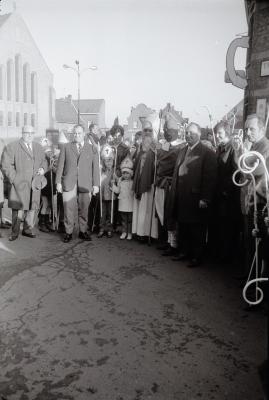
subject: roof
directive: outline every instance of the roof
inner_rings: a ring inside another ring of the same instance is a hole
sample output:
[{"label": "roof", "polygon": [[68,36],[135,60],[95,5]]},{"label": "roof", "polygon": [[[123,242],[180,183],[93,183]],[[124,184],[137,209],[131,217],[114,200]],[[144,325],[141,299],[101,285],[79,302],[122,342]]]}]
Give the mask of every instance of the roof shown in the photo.
[{"label": "roof", "polygon": [[[77,123],[77,112],[78,100],[73,100],[70,95],[69,97],[60,99],[56,99],[55,103],[56,117],[56,121],[58,122],[73,123]],[[100,113],[101,106],[104,102],[104,99],[81,99],[80,102],[80,114],[96,114]]]},{"label": "roof", "polygon": [[11,15],[11,13],[7,13],[9,14],[0,15],[0,29],[1,27]]},{"label": "roof", "polygon": [[[81,99],[80,102],[80,113],[90,114],[93,113],[93,114],[98,113],[100,112],[102,104],[104,103],[104,99]],[[76,108],[78,107],[78,101],[76,100],[72,100]]]}]

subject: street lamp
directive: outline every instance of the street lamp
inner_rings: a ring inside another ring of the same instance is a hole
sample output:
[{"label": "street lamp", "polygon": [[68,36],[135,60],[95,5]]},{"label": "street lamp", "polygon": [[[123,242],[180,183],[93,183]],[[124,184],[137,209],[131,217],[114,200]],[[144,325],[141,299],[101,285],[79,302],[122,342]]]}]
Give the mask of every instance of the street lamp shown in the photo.
[{"label": "street lamp", "polygon": [[78,125],[80,122],[80,77],[83,72],[87,70],[97,70],[97,66],[91,66],[86,68],[82,70],[80,70],[80,65],[79,60],[75,60],[76,68],[73,67],[66,64],[63,65],[63,68],[66,69],[72,69],[77,75],[77,81],[78,99],[78,105],[77,109],[78,115]]}]

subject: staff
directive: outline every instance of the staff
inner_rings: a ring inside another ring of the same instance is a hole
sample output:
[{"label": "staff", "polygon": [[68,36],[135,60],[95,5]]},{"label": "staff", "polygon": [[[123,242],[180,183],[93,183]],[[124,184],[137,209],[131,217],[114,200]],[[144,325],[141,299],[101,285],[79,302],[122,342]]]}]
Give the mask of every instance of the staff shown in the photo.
[{"label": "staff", "polygon": [[[233,175],[233,183],[240,187],[245,186],[248,182],[247,178],[244,182],[236,182],[236,176],[242,173],[250,176],[253,187],[254,195],[254,226],[253,235],[255,238],[255,252],[254,256],[248,277],[246,284],[243,290],[243,297],[246,302],[250,305],[256,305],[260,303],[263,299],[264,295],[262,289],[258,286],[259,282],[263,282],[268,281],[268,278],[259,277],[258,270],[258,259],[259,246],[261,239],[257,237],[259,232],[258,228],[257,213],[257,198],[255,177],[254,177],[253,173],[259,165],[261,163],[264,169],[264,175],[266,194],[266,201],[267,213],[269,210],[269,191],[268,187],[269,175],[264,157],[259,153],[255,151],[248,151],[241,155],[238,161],[238,168]],[[256,297],[255,301],[249,300],[247,297],[247,290],[251,284],[255,283],[256,289],[255,291]],[[257,159],[253,167],[249,166],[246,162],[247,158],[252,158],[256,157]],[[255,264],[255,279],[250,280],[250,278]]]},{"label": "staff", "polygon": [[[114,217],[113,213],[114,215],[114,193],[113,184],[112,186],[112,193],[111,210],[111,224],[113,224]],[[113,180],[114,180],[116,173],[117,156],[117,147],[119,147],[115,145],[115,160],[113,172]]]},{"label": "staff", "polygon": [[210,122],[210,124],[212,132],[214,142],[214,146],[217,147],[215,134],[213,124],[213,120],[212,115],[208,106],[206,105],[201,107],[207,108],[205,109],[207,110]]},{"label": "staff", "polygon": [[100,143],[98,141],[98,155],[99,171],[100,188],[100,197],[99,195],[100,203],[100,216],[102,219],[102,198],[101,181],[101,167],[102,169],[101,163],[101,159],[100,155],[101,151]]}]

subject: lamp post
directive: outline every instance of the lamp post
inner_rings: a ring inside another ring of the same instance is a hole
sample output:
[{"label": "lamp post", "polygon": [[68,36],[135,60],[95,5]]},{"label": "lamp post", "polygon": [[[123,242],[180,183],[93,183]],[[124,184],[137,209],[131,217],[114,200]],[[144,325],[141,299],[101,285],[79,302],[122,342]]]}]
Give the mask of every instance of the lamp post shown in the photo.
[{"label": "lamp post", "polygon": [[78,102],[77,112],[78,114],[78,124],[80,124],[80,78],[82,73],[87,70],[97,70],[97,66],[91,66],[86,68],[82,70],[80,70],[80,64],[79,60],[75,60],[76,68],[73,67],[65,64],[63,66],[64,69],[72,69],[77,75],[77,84]]}]

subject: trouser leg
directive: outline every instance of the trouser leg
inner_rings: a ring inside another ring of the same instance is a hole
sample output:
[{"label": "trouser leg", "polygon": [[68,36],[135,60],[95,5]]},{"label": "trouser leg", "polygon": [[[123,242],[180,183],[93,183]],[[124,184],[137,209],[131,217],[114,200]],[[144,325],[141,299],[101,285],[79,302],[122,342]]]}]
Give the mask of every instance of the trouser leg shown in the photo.
[{"label": "trouser leg", "polygon": [[87,231],[88,225],[88,212],[91,199],[91,194],[89,193],[78,193],[78,211],[79,231],[83,233],[85,233]]},{"label": "trouser leg", "polygon": [[22,219],[23,213],[23,211],[22,210],[18,210],[12,209],[12,235],[17,236],[19,235],[20,229],[20,224]]},{"label": "trouser leg", "polygon": [[63,196],[64,214],[64,220],[65,230],[67,234],[72,234],[74,227],[74,216],[75,210],[77,206],[77,189],[76,184],[74,188],[74,189],[70,191],[66,192],[63,192]]},{"label": "trouser leg", "polygon": [[206,228],[207,228],[205,223],[192,223],[194,224],[190,224],[189,228],[190,234],[190,240],[192,251],[191,250],[192,256],[192,257],[196,258],[200,260],[202,259],[204,252],[205,245],[206,241]]},{"label": "trouser leg", "polygon": [[[105,203],[107,203],[107,207],[106,214],[107,212],[106,221],[106,230],[111,232],[113,231],[113,227],[111,223],[111,211],[112,201],[109,200]],[[114,205],[115,207],[115,203],[114,201]],[[114,213],[115,209],[113,212]]]},{"label": "trouser leg", "polygon": [[122,229],[123,234],[124,233],[128,233],[128,213],[124,212],[121,212]]},{"label": "trouser leg", "polygon": [[127,212],[127,233],[130,234],[132,233],[132,212]]}]

